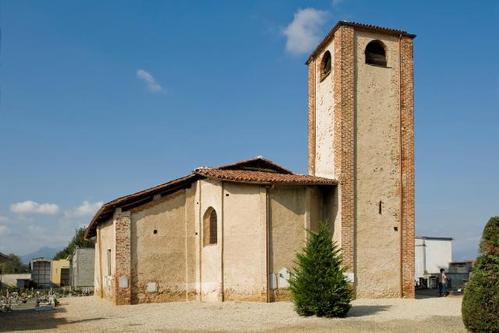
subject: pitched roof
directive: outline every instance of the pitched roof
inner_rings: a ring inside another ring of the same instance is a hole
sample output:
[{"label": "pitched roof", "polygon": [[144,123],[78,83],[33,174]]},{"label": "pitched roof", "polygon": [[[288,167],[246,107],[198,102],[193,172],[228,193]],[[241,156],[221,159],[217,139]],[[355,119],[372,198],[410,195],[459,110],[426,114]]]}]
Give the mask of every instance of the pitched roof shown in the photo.
[{"label": "pitched roof", "polygon": [[337,185],[337,180],[312,176],[298,175],[271,161],[259,156],[253,159],[243,160],[235,163],[223,165],[215,168],[201,167],[194,170],[191,174],[144,190],[117,198],[103,205],[97,212],[87,228],[85,235],[87,239],[96,235],[96,228],[98,224],[111,218],[116,208],[120,208],[125,210],[145,204],[153,200],[156,195],[165,196],[181,189],[190,187],[192,183],[199,179],[216,179],[221,181],[267,185],[275,184],[290,185]]},{"label": "pitched roof", "polygon": [[308,58],[306,64],[310,63],[333,37],[336,31],[342,26],[349,26],[354,28],[357,30],[370,31],[399,36],[401,35],[414,39],[417,35],[406,32],[406,31],[379,26],[354,22],[342,21],[338,21],[336,25],[332,28],[326,36],[321,42],[314,50]]},{"label": "pitched roof", "polygon": [[120,197],[106,203],[97,211],[86,230],[85,235],[87,239],[95,236],[96,225],[112,217],[116,208],[129,209],[146,203],[152,201],[156,195],[165,196],[183,188],[188,188],[191,184],[193,182],[199,178],[199,176],[191,173],[190,175],[179,178],[144,190]]},{"label": "pitched roof", "polygon": [[261,156],[258,156],[252,159],[244,160],[229,164],[227,164],[216,167],[216,169],[229,170],[242,170],[240,169],[249,170],[255,170],[262,171],[277,172],[285,174],[293,174],[293,172],[281,166],[270,160],[266,159]]}]

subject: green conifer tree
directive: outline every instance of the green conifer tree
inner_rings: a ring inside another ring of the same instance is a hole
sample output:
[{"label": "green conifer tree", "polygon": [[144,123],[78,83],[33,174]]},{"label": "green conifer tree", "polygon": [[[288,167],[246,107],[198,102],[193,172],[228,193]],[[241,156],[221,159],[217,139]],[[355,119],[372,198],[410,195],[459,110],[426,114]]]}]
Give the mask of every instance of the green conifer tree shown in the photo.
[{"label": "green conifer tree", "polygon": [[480,255],[477,259],[469,281],[465,286],[465,290],[462,305],[462,316],[465,327],[471,332],[480,333],[499,333],[499,216],[495,216],[490,219],[484,229],[480,244]]},{"label": "green conifer tree", "polygon": [[332,241],[328,224],[322,223],[317,234],[310,232],[306,246],[301,253],[297,254],[296,266],[290,278],[290,288],[297,313],[304,316],[316,315],[320,317],[345,317],[351,307],[352,291],[343,273],[344,273],[340,251]]},{"label": "green conifer tree", "polygon": [[56,254],[53,259],[55,260],[62,259],[66,259],[70,255],[72,255],[76,247],[85,248],[94,248],[95,246],[94,242],[90,240],[86,240],[84,237],[86,228],[81,227],[75,230],[75,233],[72,239],[66,247],[62,250],[57,253]]}]

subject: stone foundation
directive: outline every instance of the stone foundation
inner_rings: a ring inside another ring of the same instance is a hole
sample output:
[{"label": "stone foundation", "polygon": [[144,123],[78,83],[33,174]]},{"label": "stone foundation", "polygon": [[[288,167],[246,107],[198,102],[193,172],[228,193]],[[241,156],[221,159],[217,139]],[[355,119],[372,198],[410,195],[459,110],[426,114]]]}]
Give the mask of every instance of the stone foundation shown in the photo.
[{"label": "stone foundation", "polygon": [[251,294],[247,294],[239,293],[233,289],[225,289],[224,292],[224,301],[238,301],[259,302],[265,302],[267,301],[267,297],[266,292],[263,291],[259,293]]}]

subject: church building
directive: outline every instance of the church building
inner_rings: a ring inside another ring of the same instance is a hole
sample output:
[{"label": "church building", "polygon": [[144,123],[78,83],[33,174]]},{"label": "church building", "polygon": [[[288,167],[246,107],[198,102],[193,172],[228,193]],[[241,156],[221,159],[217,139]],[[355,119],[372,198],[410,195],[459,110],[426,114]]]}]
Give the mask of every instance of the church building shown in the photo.
[{"label": "church building", "polygon": [[118,198],[103,205],[93,218],[86,231],[86,238],[95,240],[95,294],[119,304],[189,300],[212,301],[241,300],[268,302],[289,299],[288,281],[298,251],[304,247],[308,231],[316,231],[321,220],[330,222],[333,240],[341,247],[347,276],[358,298],[401,297],[414,297],[414,129],[413,106],[413,35],[404,31],[357,23],[339,21],[312,53],[306,63],[308,67],[308,175],[297,174],[269,160],[260,157],[211,168],[198,168],[184,177],[135,193]]}]

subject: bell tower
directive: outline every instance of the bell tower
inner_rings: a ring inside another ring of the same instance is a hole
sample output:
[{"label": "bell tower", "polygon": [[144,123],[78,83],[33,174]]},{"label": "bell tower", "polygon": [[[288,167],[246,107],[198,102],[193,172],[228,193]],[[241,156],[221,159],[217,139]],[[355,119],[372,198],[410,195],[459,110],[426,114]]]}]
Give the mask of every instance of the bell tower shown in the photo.
[{"label": "bell tower", "polygon": [[414,240],[415,234],[414,191],[413,43],[415,36],[404,31],[363,24],[339,21],[332,29],[307,60],[308,72],[308,174],[337,179],[339,183],[333,206],[331,219],[334,225],[333,239],[342,247],[344,261],[348,274],[354,283],[357,297],[414,297]]}]

